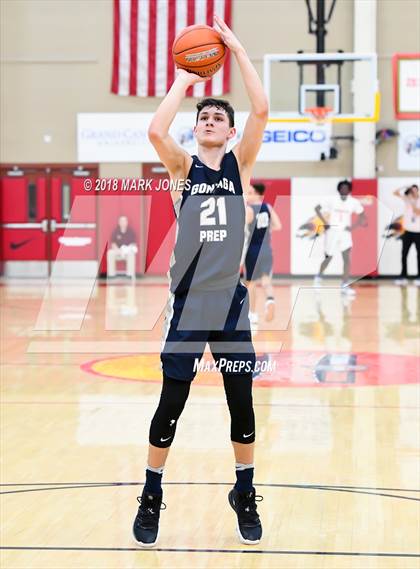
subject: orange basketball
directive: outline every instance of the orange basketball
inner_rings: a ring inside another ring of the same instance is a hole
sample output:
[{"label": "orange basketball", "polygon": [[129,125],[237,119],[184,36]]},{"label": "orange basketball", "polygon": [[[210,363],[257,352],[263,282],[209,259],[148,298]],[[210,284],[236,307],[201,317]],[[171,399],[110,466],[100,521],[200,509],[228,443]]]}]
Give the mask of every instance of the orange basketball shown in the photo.
[{"label": "orange basketball", "polygon": [[172,51],[174,62],[177,67],[198,75],[202,77],[210,77],[218,71],[223,64],[226,53],[226,47],[223,42],[219,33],[212,27],[205,25],[192,25],[182,30],[175,39],[173,44]]}]

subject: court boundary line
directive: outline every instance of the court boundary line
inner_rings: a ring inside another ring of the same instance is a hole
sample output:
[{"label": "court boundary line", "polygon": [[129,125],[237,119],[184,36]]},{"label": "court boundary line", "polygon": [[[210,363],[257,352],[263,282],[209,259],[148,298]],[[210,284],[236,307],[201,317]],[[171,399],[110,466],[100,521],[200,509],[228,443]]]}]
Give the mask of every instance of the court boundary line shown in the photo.
[{"label": "court boundary line", "polygon": [[[335,489],[333,488],[365,490],[392,491],[411,492],[420,492],[420,489],[392,488],[339,485],[317,484],[292,484],[270,483],[261,483],[256,485],[269,487],[273,486],[288,487],[304,487],[317,488],[321,487]],[[49,482],[17,483],[0,483],[0,487],[13,486],[49,486],[54,485],[58,486],[63,485],[111,485],[119,485],[117,486],[143,484],[145,481],[130,481],[126,482],[118,481],[111,481],[97,482],[99,481],[87,482]],[[229,482],[201,482],[193,481],[189,482],[163,481],[162,485],[229,485]]]},{"label": "court boundary line", "polygon": [[[391,494],[387,494],[383,492],[376,492],[368,491],[362,487],[354,487],[321,485],[285,484],[275,483],[255,483],[260,488],[289,488],[315,490],[361,494],[372,496],[385,497],[420,502],[420,498],[409,496]],[[55,484],[39,483],[39,488],[28,488],[17,490],[8,490],[0,492],[0,495],[5,495],[56,490],[97,488],[103,488],[127,486],[142,486],[145,482],[115,482],[113,483],[61,483]],[[199,486],[231,486],[233,483],[219,482],[164,482],[163,485],[172,486],[178,485]],[[419,492],[420,490],[392,490],[403,492]],[[22,484],[25,486],[37,486],[37,484]],[[9,484],[8,486],[18,486]],[[383,490],[374,488],[374,490]],[[0,486],[7,486],[2,484]]]},{"label": "court boundary line", "polygon": [[[383,409],[414,410],[420,411],[420,406],[380,405],[358,405],[336,404],[292,404],[276,402],[264,403],[257,403],[253,402],[254,407],[279,407],[302,408],[339,408],[362,409],[375,409],[379,410]],[[52,400],[48,401],[8,401],[1,400],[0,405],[32,405],[96,405],[142,405],[146,406],[155,404],[153,402],[131,401],[82,401],[78,400],[70,401],[56,401]],[[226,406],[226,401],[213,401],[205,402],[188,400],[188,405],[213,406]],[[204,387],[219,387],[218,383],[213,385],[204,385]],[[407,385],[415,385],[413,384],[404,384]],[[221,381],[220,386],[223,386]]]},{"label": "court boundary line", "polygon": [[155,548],[148,550],[143,549],[139,547],[100,547],[62,546],[0,546],[0,550],[53,551],[89,551],[94,552],[98,551],[117,552],[121,551],[123,552],[132,551],[143,552],[147,551],[152,552],[187,553],[234,553],[241,554],[245,553],[249,554],[290,555],[343,556],[374,557],[387,557],[416,558],[420,557],[420,553],[373,552],[341,552],[298,550],[274,550],[232,549],[189,548]]}]

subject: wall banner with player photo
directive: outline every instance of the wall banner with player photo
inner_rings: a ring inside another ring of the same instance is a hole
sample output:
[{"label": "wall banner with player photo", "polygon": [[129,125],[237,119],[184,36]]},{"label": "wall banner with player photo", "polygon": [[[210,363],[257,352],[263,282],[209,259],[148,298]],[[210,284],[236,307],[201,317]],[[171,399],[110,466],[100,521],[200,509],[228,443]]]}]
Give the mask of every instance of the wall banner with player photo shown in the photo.
[{"label": "wall banner with player photo", "polygon": [[[161,162],[147,137],[147,130],[154,113],[77,113],[77,154],[79,162],[93,162],[106,163]],[[293,161],[320,161],[322,153],[328,157],[330,149],[331,124],[320,125],[309,123],[302,124],[290,123],[268,123],[264,132],[263,143],[257,159],[262,162]],[[197,150],[193,130],[196,119],[196,112],[177,113],[169,132],[189,154],[195,154]],[[231,143],[229,149],[237,142],[242,135],[248,113],[236,112],[235,117],[236,136]]]},{"label": "wall banner with player photo", "polygon": [[406,120],[398,122],[398,130],[399,134],[398,141],[398,169],[402,171],[411,171],[416,172],[420,170],[420,121],[410,121]]}]

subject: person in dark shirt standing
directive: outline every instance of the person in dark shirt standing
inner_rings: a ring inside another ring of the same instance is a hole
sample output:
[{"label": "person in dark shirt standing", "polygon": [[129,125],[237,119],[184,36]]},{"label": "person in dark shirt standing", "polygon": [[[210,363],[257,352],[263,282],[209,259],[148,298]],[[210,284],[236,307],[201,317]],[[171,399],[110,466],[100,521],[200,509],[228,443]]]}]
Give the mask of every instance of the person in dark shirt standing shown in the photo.
[{"label": "person in dark shirt standing", "polygon": [[107,252],[107,277],[116,277],[116,261],[121,260],[126,260],[126,274],[134,279],[135,277],[136,253],[137,253],[136,236],[133,230],[129,227],[127,216],[123,215],[119,217],[117,226],[112,233],[110,246]]},{"label": "person in dark shirt standing", "polygon": [[255,183],[249,186],[247,194],[246,234],[245,257],[244,261],[245,267],[245,276],[250,298],[250,310],[249,315],[251,324],[255,330],[258,323],[258,314],[256,310],[256,286],[259,280],[265,294],[265,316],[267,321],[272,321],[274,317],[275,302],[272,281],[272,272],[273,258],[271,240],[271,231],[280,230],[282,226],[279,218],[272,206],[264,202],[265,184]]}]

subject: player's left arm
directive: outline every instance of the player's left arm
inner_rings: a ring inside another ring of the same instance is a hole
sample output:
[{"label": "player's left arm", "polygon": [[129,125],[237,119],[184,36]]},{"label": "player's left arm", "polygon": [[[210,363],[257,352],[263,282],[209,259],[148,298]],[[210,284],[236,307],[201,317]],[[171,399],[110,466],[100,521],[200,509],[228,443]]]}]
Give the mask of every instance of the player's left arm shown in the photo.
[{"label": "player's left arm", "polygon": [[251,176],[251,172],[261,145],[264,131],[268,116],[268,102],[259,75],[250,60],[244,48],[225,22],[215,15],[215,21],[224,42],[234,55],[238,63],[242,77],[251,105],[251,110],[244,129],[243,135],[240,142],[232,149],[237,159],[243,181],[246,181]]},{"label": "player's left arm", "polygon": [[369,224],[367,224],[367,219],[366,215],[364,211],[362,211],[358,216],[355,222],[352,226],[352,229],[357,228],[355,227],[361,226],[365,227]]},{"label": "player's left arm", "polygon": [[353,223],[349,229],[350,231],[360,226],[366,227],[367,225],[367,218],[364,210],[362,205],[361,205],[360,201],[356,200],[356,205],[354,211],[354,213],[358,214],[358,216],[354,224]]},{"label": "player's left arm", "polygon": [[271,216],[270,227],[272,231],[282,230],[282,225],[279,217],[272,206],[270,205],[269,204],[269,208]]}]

